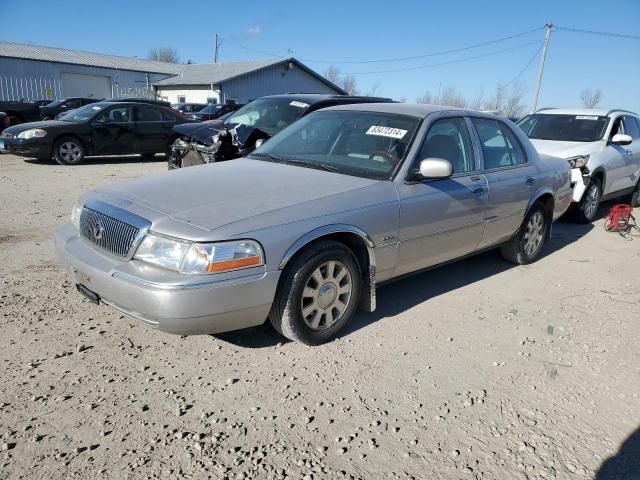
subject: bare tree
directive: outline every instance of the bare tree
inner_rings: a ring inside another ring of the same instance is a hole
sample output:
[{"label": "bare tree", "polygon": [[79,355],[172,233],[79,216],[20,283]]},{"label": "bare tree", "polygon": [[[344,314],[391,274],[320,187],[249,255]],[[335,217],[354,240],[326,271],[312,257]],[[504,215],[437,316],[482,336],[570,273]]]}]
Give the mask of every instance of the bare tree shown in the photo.
[{"label": "bare tree", "polygon": [[323,74],[326,79],[335,84],[337,84],[339,80],[341,73],[338,67],[331,65],[325,70],[324,74]]},{"label": "bare tree", "polygon": [[454,86],[447,86],[436,94],[435,95],[428,91],[416,99],[417,103],[451,106],[456,107],[465,107],[467,103],[463,95],[457,92]]},{"label": "bare tree", "polygon": [[484,105],[483,110],[494,110],[500,112],[504,109],[505,93],[505,88],[501,85],[497,85],[495,90],[493,94],[489,99]]},{"label": "bare tree", "polygon": [[341,77],[338,82],[338,84],[343,90],[347,92],[348,95],[357,95],[359,91],[358,91],[356,78],[352,75],[347,75]]},{"label": "bare tree", "polygon": [[469,104],[469,108],[476,111],[483,110],[485,107],[484,90],[482,87],[476,94]]},{"label": "bare tree", "polygon": [[508,117],[517,117],[521,116],[525,109],[525,105],[523,103],[523,98],[526,92],[525,84],[519,81],[512,84],[511,88],[505,98],[504,105],[499,112]]},{"label": "bare tree", "polygon": [[431,93],[431,92],[427,91],[422,95],[421,96],[416,98],[416,103],[425,104],[434,104],[434,97]]},{"label": "bare tree", "polygon": [[589,89],[581,91],[580,98],[585,108],[593,108],[597,106],[597,104],[601,101],[602,97],[602,93],[600,89],[596,89],[593,91]]},{"label": "bare tree", "polygon": [[366,94],[368,96],[376,96],[376,94],[378,94],[380,86],[380,81],[378,80],[377,79],[369,89]]},{"label": "bare tree", "polygon": [[158,61],[170,63],[178,63],[179,59],[178,54],[176,49],[172,47],[155,47],[150,49],[148,55],[147,54],[148,59]]}]

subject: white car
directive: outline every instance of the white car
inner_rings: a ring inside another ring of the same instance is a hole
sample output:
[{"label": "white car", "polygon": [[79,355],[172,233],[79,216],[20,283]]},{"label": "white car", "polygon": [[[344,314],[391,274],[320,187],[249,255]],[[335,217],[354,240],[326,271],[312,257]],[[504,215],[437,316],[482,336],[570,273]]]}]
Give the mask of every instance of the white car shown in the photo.
[{"label": "white car", "polygon": [[539,153],[551,155],[566,159],[572,167],[572,182],[575,219],[584,223],[591,222],[595,217],[600,201],[612,198],[629,195],[629,202],[635,207],[640,206],[640,119],[637,114],[625,110],[583,109],[542,109],[521,119],[518,124],[530,139]]}]

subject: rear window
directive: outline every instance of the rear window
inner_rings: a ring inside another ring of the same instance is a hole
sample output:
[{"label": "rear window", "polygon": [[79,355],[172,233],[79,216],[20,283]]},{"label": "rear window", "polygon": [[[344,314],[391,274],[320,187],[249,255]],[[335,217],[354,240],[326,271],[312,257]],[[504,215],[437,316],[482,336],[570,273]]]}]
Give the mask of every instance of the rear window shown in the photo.
[{"label": "rear window", "polygon": [[590,142],[597,141],[603,138],[610,117],[594,115],[538,114],[532,114],[519,121],[518,125],[530,139],[579,142]]}]

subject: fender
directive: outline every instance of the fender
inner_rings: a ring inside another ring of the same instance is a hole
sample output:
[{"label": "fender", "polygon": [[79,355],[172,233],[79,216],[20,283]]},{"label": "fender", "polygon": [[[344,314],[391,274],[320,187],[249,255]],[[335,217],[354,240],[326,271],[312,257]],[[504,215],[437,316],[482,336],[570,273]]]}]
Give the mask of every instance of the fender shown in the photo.
[{"label": "fender", "polygon": [[551,227],[555,218],[555,213],[556,197],[552,189],[548,187],[544,187],[537,190],[531,197],[527,206],[525,213],[525,218],[529,211],[532,206],[544,195],[549,194],[552,198],[554,202],[554,207],[551,213],[551,219],[548,231],[547,232],[547,239],[550,238],[552,228]]},{"label": "fender", "polygon": [[313,230],[304,235],[297,240],[288,248],[279,264],[278,269],[282,270],[296,253],[301,250],[304,246],[315,240],[328,235],[338,233],[349,233],[354,234],[361,238],[365,244],[367,248],[369,263],[369,271],[364,280],[369,291],[368,298],[363,299],[363,307],[366,311],[373,312],[376,307],[376,292],[375,277],[376,265],[374,249],[375,245],[369,234],[360,228],[349,224],[333,224],[320,227]]}]

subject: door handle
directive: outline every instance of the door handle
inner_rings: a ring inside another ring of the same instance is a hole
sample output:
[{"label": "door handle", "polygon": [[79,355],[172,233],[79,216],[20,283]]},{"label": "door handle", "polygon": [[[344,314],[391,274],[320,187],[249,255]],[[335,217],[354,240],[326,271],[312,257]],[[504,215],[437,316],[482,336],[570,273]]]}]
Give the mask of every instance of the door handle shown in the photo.
[{"label": "door handle", "polygon": [[535,178],[533,177],[528,177],[525,181],[525,183],[529,186],[530,186],[534,185],[535,181]]}]

